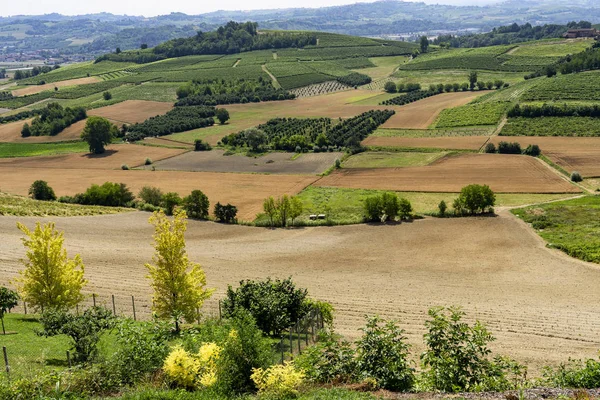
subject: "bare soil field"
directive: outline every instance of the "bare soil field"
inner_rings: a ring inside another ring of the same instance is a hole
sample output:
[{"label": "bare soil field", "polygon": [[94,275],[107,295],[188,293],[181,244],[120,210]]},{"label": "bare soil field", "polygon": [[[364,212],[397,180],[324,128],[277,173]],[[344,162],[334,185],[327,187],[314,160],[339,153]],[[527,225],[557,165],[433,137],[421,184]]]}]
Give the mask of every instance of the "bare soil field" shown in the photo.
[{"label": "bare soil field", "polygon": [[382,128],[426,129],[433,123],[442,110],[449,108],[459,107],[468,103],[482,94],[478,92],[460,92],[456,93],[445,93],[434,96],[412,103],[399,107],[392,107],[396,110],[396,114],[389,119],[386,123],[382,125]]},{"label": "bare soil field", "polygon": [[[262,173],[289,174],[305,174],[318,175],[334,165],[336,159],[341,158],[342,153],[306,153],[293,160],[294,154],[290,153],[277,152],[254,158],[240,154],[225,156],[223,150],[213,150],[201,152],[190,152],[158,162],[154,165],[157,170],[187,171],[223,172]],[[152,169],[149,165],[144,169]]]},{"label": "bare soil field", "polygon": [[338,170],[315,183],[316,186],[322,186],[420,192],[460,192],[461,188],[469,184],[488,184],[493,191],[500,193],[579,193],[579,189],[562,179],[540,160],[528,156],[491,154],[462,154],[443,158],[427,166],[419,167],[367,169],[344,169]]},{"label": "bare soil field", "polygon": [[[476,318],[485,323],[498,339],[491,344],[494,350],[528,364],[532,376],[540,372],[540,366],[573,358],[595,358],[600,347],[598,302],[595,294],[600,284],[600,267],[572,259],[560,252],[546,248],[542,240],[522,222],[503,211],[496,218],[426,219],[398,225],[364,225],[276,230],[190,221],[186,238],[190,259],[201,264],[206,271],[208,286],[218,289],[202,310],[207,314],[216,313],[217,299],[223,298],[228,284],[235,285],[242,279],[292,276],[299,286],[307,288],[313,297],[332,302],[336,309],[336,330],[350,339],[358,337],[366,314],[398,319],[406,332],[415,357],[422,349],[424,326],[428,308],[438,305],[461,305],[471,321]],[[131,314],[131,295],[135,295],[138,314],[148,316],[151,293],[144,266],[152,257],[152,227],[147,223],[150,213],[127,213],[116,215],[89,217],[53,218],[59,229],[64,230],[69,256],[80,253],[86,267],[86,278],[90,281],[87,291],[97,293],[110,305],[110,294],[115,294],[118,308]],[[23,268],[19,261],[24,255],[20,232],[15,225],[18,220],[32,227],[38,218],[1,217],[0,222],[0,285],[6,285]]]},{"label": "bare soil field", "polygon": [[[92,169],[59,167],[65,161],[55,160],[57,168],[44,167],[40,168],[33,158],[27,158],[30,162],[29,168],[16,162],[9,164],[0,164],[0,176],[2,176],[2,191],[26,196],[32,182],[39,179],[47,181],[59,197],[84,192],[91,184],[101,184],[107,181],[127,184],[135,195],[145,185],[157,186],[164,192],[178,192],[182,197],[187,195],[193,190],[200,189],[207,195],[212,205],[218,202],[232,204],[238,207],[238,219],[248,221],[254,220],[257,213],[261,212],[264,199],[270,196],[293,195],[298,193],[318,178],[314,176],[249,174],[198,172]],[[90,160],[82,159],[74,159],[79,165]],[[49,160],[47,165],[52,165]]]},{"label": "bare soil field", "polygon": [[578,171],[585,177],[600,177],[600,138],[596,137],[542,137],[520,136],[500,136],[492,138],[492,142],[497,145],[500,141],[519,142],[522,148],[526,148],[529,144],[537,144],[545,155],[558,165],[569,172]]},{"label": "bare soil field", "polygon": [[365,146],[384,147],[411,148],[430,148],[454,150],[473,150],[477,151],[485,144],[489,137],[485,136],[471,136],[449,137],[434,137],[430,138],[408,137],[385,137],[369,136],[361,143]]},{"label": "bare soil field", "polygon": [[84,77],[86,78],[81,78],[62,81],[40,85],[31,85],[25,88],[15,90],[11,91],[13,96],[23,96],[35,94],[39,93],[43,91],[51,90],[55,90],[55,86],[59,88],[80,85],[82,85],[100,82],[101,79],[94,77]]},{"label": "bare soil field", "polygon": [[144,146],[132,144],[118,144],[107,146],[105,153],[99,155],[87,153],[78,153],[50,156],[28,157],[6,158],[0,159],[0,169],[5,168],[60,169],[120,169],[125,164],[132,168],[139,166],[144,165],[146,158],[156,161],[175,156],[186,151],[181,149],[174,149],[150,146]]},{"label": "bare soil field", "polygon": [[135,100],[128,100],[123,102],[89,111],[87,115],[99,116],[118,122],[132,124],[142,122],[149,118],[162,114],[164,114],[174,107],[171,103],[151,101]]}]

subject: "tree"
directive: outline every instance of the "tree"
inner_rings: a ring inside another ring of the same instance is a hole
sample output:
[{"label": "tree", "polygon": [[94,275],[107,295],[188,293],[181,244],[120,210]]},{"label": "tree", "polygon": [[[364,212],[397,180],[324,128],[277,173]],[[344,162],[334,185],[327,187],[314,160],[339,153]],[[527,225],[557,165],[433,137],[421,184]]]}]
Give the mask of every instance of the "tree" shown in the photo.
[{"label": "tree", "polygon": [[444,217],[447,209],[447,205],[445,201],[443,200],[442,199],[438,205],[439,212],[439,216]]},{"label": "tree", "polygon": [[237,214],[237,207],[230,204],[224,205],[218,202],[215,206],[214,210],[215,218],[220,221],[226,223],[235,223]]},{"label": "tree", "polygon": [[487,153],[491,153],[489,154],[495,153],[497,152],[496,147],[493,142],[488,142],[485,147],[484,152]]},{"label": "tree", "polygon": [[297,196],[293,196],[290,201],[289,217],[291,218],[293,227],[295,219],[299,217],[302,214],[303,210],[303,205],[301,200]]},{"label": "tree", "polygon": [[103,99],[107,101],[112,99],[112,94],[108,91],[107,91],[103,93]]},{"label": "tree", "polygon": [[425,36],[421,36],[420,39],[420,49],[421,53],[423,53],[427,52],[429,44],[429,41],[427,37]]},{"label": "tree", "polygon": [[193,190],[191,194],[183,199],[183,206],[188,216],[192,218],[207,219],[209,212],[209,200],[207,196],[200,190]]},{"label": "tree", "polygon": [[478,80],[478,76],[476,71],[471,71],[469,74],[469,86],[471,90],[474,90],[476,83],[477,85]]},{"label": "tree", "polygon": [[117,47],[115,51],[116,54],[120,54],[121,52],[121,51],[120,47]]},{"label": "tree", "polygon": [[369,222],[376,222],[381,221],[381,196],[372,196],[368,197],[364,200],[365,219]]},{"label": "tree", "polygon": [[175,207],[179,206],[182,202],[181,197],[177,193],[173,192],[168,192],[163,195],[161,199],[161,205],[165,210],[166,215],[173,215]]},{"label": "tree", "polygon": [[144,201],[145,203],[150,204],[157,207],[160,205],[161,199],[163,194],[160,188],[148,186],[143,186],[138,193],[138,197]]},{"label": "tree", "polygon": [[46,181],[40,180],[35,180],[29,189],[29,196],[36,200],[51,201],[56,200],[56,196],[53,190]]},{"label": "tree", "polygon": [[248,145],[250,146],[253,151],[258,152],[261,148],[267,141],[267,137],[265,133],[261,130],[254,128],[252,128],[245,131],[245,135],[247,140]]},{"label": "tree", "polygon": [[229,112],[226,109],[222,108],[218,108],[216,111],[216,116],[219,121],[221,125],[225,124],[230,118]]},{"label": "tree", "polygon": [[155,228],[154,240],[155,244],[155,253],[152,260],[155,265],[145,264],[149,272],[149,276],[153,290],[153,311],[159,318],[171,318],[175,324],[175,331],[179,333],[181,319],[191,323],[197,319],[197,311],[211,295],[214,290],[206,289],[206,276],[200,265],[188,260],[184,235],[187,228],[186,213],[182,210],[175,210],[173,222],[169,220],[162,211],[155,212],[149,221]]},{"label": "tree", "polygon": [[34,231],[30,231],[25,225],[17,222],[17,226],[27,237],[22,239],[24,245],[27,249],[26,260],[22,260],[26,270],[20,271],[20,277],[15,280],[20,297],[36,310],[51,309],[70,309],[82,301],[84,297],[80,290],[88,283],[84,278],[84,265],[78,253],[72,260],[68,259],[66,250],[63,246],[64,242],[63,232],[56,231],[54,223],[49,223],[42,226],[38,222]]},{"label": "tree", "polygon": [[87,119],[86,125],[81,135],[81,138],[88,143],[90,153],[97,154],[101,154],[105,152],[105,145],[110,144],[112,137],[118,135],[118,128],[103,117],[92,116]]},{"label": "tree", "polygon": [[5,287],[0,287],[0,318],[2,326],[3,335],[6,335],[5,327],[4,322],[4,314],[11,310],[13,308],[17,306],[18,304],[19,297],[17,293]]},{"label": "tree", "polygon": [[29,124],[25,123],[23,126],[21,133],[21,136],[24,137],[30,137],[31,135],[31,130]]},{"label": "tree", "polygon": [[263,210],[265,214],[269,217],[271,227],[275,226],[274,225],[274,221],[277,214],[277,209],[274,198],[272,196],[268,198],[263,202]]},{"label": "tree", "polygon": [[397,91],[397,87],[395,83],[391,81],[387,81],[384,86],[384,90],[389,93],[396,93]]},{"label": "tree", "polygon": [[209,143],[205,142],[200,139],[196,139],[194,142],[194,151],[208,151],[212,149],[211,145]]},{"label": "tree", "polygon": [[287,221],[290,210],[290,200],[287,194],[283,196],[276,200],[276,206],[277,214],[280,219],[281,227],[287,227]]},{"label": "tree", "polygon": [[140,49],[144,50],[148,48],[148,45],[146,43],[142,43],[144,44],[141,44]]},{"label": "tree", "polygon": [[411,203],[406,199],[404,198],[400,198],[399,203],[399,209],[398,214],[400,217],[400,219],[410,219],[412,214],[413,210]]},{"label": "tree", "polygon": [[453,205],[457,213],[462,214],[466,212],[472,215],[485,212],[491,210],[495,203],[495,195],[488,185],[484,185],[473,184],[462,188],[458,198],[455,200]]},{"label": "tree", "polygon": [[398,197],[395,193],[385,192],[381,194],[381,209],[382,213],[381,215],[382,219],[394,221],[399,212],[399,204]]}]

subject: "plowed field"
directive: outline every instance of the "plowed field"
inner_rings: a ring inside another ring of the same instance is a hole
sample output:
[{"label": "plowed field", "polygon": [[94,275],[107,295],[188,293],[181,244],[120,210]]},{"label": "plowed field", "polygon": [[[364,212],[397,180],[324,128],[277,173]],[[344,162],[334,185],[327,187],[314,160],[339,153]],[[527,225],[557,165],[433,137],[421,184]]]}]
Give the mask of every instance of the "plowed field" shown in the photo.
[{"label": "plowed field", "polygon": [[430,165],[422,167],[367,169],[345,169],[339,170],[323,178],[316,183],[317,186],[325,186],[402,191],[437,192],[460,192],[461,188],[469,184],[488,184],[493,191],[501,193],[575,193],[581,191],[561,178],[539,160],[529,156],[490,154],[463,154],[455,156],[442,158]]},{"label": "plowed field", "polygon": [[[190,259],[200,263],[206,271],[208,285],[218,290],[202,311],[216,313],[216,300],[223,297],[228,284],[235,285],[242,279],[292,276],[299,286],[308,288],[311,296],[332,302],[336,309],[336,330],[349,338],[356,338],[367,314],[399,319],[413,347],[412,354],[417,356],[422,349],[424,326],[428,308],[437,305],[462,305],[471,322],[476,317],[486,324],[498,339],[491,344],[494,350],[529,364],[531,375],[537,375],[542,365],[574,358],[595,358],[600,347],[598,301],[595,294],[600,286],[600,267],[572,259],[557,251],[546,248],[542,240],[523,223],[504,211],[496,218],[428,219],[392,226],[375,226],[365,225],[276,230],[190,221],[186,238]],[[127,213],[118,215],[90,217],[54,218],[58,229],[64,230],[69,256],[81,253],[89,282],[88,293],[97,292],[108,305],[111,293],[116,295],[117,309],[131,313],[131,295],[135,295],[138,315],[147,317],[151,294],[144,266],[152,257],[152,227],[147,223],[149,213]],[[15,225],[18,220],[31,227],[39,219],[3,217],[0,221],[0,285],[7,285],[22,266],[19,261],[24,255],[20,232]]]}]

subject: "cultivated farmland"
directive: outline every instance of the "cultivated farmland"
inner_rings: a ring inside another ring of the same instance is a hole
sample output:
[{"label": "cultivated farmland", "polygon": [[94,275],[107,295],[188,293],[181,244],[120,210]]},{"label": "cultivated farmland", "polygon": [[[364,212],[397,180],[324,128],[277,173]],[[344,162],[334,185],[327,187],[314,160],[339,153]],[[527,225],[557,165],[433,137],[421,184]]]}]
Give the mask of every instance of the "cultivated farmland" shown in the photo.
[{"label": "cultivated farmland", "polygon": [[164,114],[172,108],[172,104],[168,103],[147,101],[125,101],[125,102],[114,105],[101,108],[90,111],[89,115],[99,116],[122,123],[127,123],[131,124],[136,123],[140,123],[151,117],[162,114]]},{"label": "cultivated farmland", "polygon": [[84,85],[99,82],[100,79],[93,77],[88,77],[82,78],[62,81],[40,85],[32,85],[28,87],[12,90],[12,96],[23,96],[35,94],[48,90],[55,90],[55,88],[59,88],[80,85]]}]

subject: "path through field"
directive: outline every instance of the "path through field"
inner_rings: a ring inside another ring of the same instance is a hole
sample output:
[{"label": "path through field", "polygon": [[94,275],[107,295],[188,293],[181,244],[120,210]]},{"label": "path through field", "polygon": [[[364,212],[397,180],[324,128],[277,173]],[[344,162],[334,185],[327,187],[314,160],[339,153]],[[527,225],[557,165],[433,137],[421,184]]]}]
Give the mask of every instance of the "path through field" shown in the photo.
[{"label": "path through field", "polygon": [[[291,277],[302,287],[307,287],[314,297],[332,302],[337,309],[336,330],[350,338],[356,338],[365,314],[376,314],[399,319],[413,345],[413,355],[422,350],[423,325],[428,307],[439,305],[462,305],[471,319],[480,318],[499,339],[492,345],[494,349],[528,363],[534,373],[544,364],[565,361],[570,357],[595,357],[600,346],[598,301],[596,295],[600,282],[600,267],[572,259],[557,251],[546,249],[541,239],[522,222],[503,211],[496,218],[428,219],[392,226],[363,225],[282,230],[274,230],[191,221],[186,235],[190,259],[201,263],[205,269],[209,285],[217,289],[215,299],[223,296],[228,284],[236,285],[241,278]],[[135,294],[140,312],[146,312],[150,293],[143,264],[152,260],[151,227],[147,222],[149,213],[128,213],[117,215],[94,217],[55,218],[58,228],[64,230],[70,256],[81,252],[90,284],[89,290],[105,296],[115,294],[123,299]],[[0,222],[0,285],[6,285],[21,267],[18,260],[25,255],[15,223],[21,221],[32,227],[37,218],[1,217]],[[214,312],[215,300],[207,304],[208,313]]]}]

